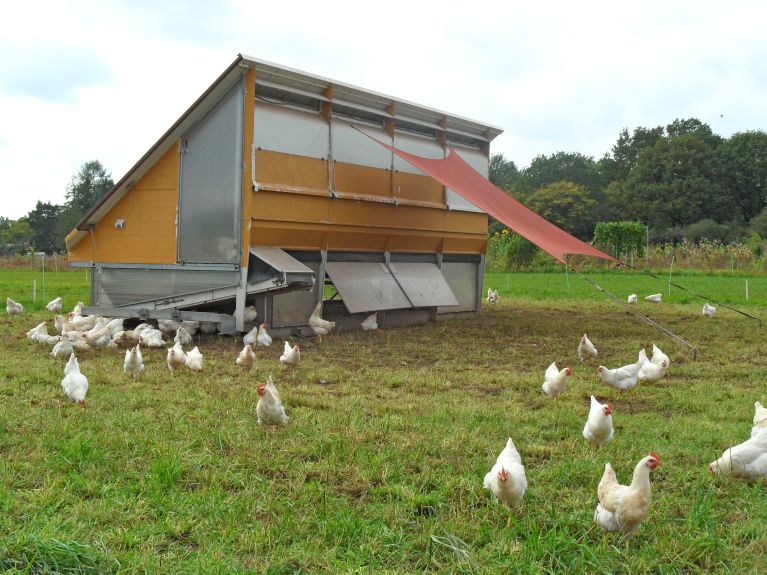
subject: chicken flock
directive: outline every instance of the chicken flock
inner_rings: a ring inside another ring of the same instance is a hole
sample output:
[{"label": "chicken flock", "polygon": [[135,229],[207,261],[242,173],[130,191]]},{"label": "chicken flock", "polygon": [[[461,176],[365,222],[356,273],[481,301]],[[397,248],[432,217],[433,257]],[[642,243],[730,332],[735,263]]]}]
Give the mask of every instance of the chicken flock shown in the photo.
[{"label": "chicken flock", "polygon": [[[81,301],[67,316],[60,315],[63,305],[62,298],[55,298],[45,308],[55,314],[54,323],[58,335],[49,335],[46,321],[26,331],[26,337],[33,342],[54,346],[50,354],[56,357],[68,357],[61,386],[66,398],[84,407],[89,384],[87,378],[81,371],[75,351],[97,348],[125,348],[123,371],[134,380],[139,380],[146,371],[140,347],[166,348],[166,336],[174,335],[173,346],[167,348],[166,363],[171,375],[181,368],[200,373],[204,370],[204,359],[198,345],[186,352],[183,346],[191,346],[197,333],[215,333],[215,327],[201,322],[158,320],[158,327],[145,323],[129,330],[124,329],[123,320],[83,315],[84,307]],[[631,481],[628,485],[620,484],[611,463],[606,462],[603,474],[597,486],[597,502],[593,519],[604,532],[622,532],[627,542],[634,535],[649,514],[651,503],[651,473],[662,461],[653,451],[636,463]],[[757,400],[750,439],[729,449],[707,467],[710,473],[752,480],[767,478],[767,409]],[[519,509],[523,502],[528,483],[521,455],[509,436],[505,446],[484,478],[483,487],[491,492],[499,502],[511,511]],[[610,369],[600,364],[595,375],[617,395],[634,390],[641,383],[656,383],[668,374],[671,359],[653,342],[651,357],[643,347],[634,362]],[[610,403],[601,403],[591,394],[589,412],[581,435],[595,451],[613,439],[615,432],[612,420],[614,409]],[[286,425],[289,419],[271,374],[266,382],[257,387],[256,419],[260,425],[270,428]],[[256,347],[271,347],[272,339],[266,322],[259,324],[242,337],[243,349],[235,359],[235,364],[246,371],[256,363]],[[554,360],[545,371],[542,391],[553,399],[566,392],[568,379],[574,374],[569,364],[561,369]],[[322,305],[320,301],[310,316],[308,324],[318,338],[331,334],[336,324],[321,318]],[[279,363],[287,368],[296,368],[301,361],[300,347],[285,340]],[[600,353],[587,334],[583,334],[576,350],[581,363],[596,359]],[[365,331],[378,329],[376,313],[367,317],[360,326]],[[7,297],[7,314],[21,314],[24,307]],[[256,309],[252,306],[246,309],[246,322],[255,323],[257,319]],[[487,303],[500,303],[498,292],[488,288]],[[702,315],[711,319],[717,309],[706,302]],[[658,293],[643,298],[648,302],[661,303],[662,295]],[[628,304],[637,304],[637,294],[630,294]]]}]

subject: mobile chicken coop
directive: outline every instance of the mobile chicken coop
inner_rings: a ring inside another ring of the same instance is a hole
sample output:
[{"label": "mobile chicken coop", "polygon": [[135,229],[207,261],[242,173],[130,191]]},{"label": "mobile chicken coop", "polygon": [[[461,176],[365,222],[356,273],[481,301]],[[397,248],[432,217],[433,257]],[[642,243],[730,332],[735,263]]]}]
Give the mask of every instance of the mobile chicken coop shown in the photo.
[{"label": "mobile chicken coop", "polygon": [[241,54],[108,193],[78,223],[66,239],[69,265],[92,268],[90,312],[117,317],[194,319],[219,322],[222,333],[244,330],[244,308],[255,304],[260,321],[267,321],[277,334],[302,333],[315,304],[324,299],[323,316],[351,329],[369,314],[378,311],[380,324],[391,325],[430,321],[443,314],[480,313],[487,232],[487,214],[380,143],[426,158],[445,158],[449,146],[457,150],[464,161],[487,178],[490,141],[502,132],[498,128]]}]

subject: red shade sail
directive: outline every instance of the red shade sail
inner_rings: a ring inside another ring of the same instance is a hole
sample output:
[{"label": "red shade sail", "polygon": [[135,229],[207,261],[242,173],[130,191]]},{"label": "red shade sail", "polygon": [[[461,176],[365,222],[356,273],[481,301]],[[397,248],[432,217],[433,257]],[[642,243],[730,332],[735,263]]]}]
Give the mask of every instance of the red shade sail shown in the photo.
[{"label": "red shade sail", "polygon": [[564,264],[566,254],[580,254],[613,261],[618,261],[612,257],[576,238],[534,212],[494,185],[462,159],[454,149],[449,148],[449,155],[442,159],[428,159],[405,152],[372,138],[380,144],[447,187],[451,189]]}]

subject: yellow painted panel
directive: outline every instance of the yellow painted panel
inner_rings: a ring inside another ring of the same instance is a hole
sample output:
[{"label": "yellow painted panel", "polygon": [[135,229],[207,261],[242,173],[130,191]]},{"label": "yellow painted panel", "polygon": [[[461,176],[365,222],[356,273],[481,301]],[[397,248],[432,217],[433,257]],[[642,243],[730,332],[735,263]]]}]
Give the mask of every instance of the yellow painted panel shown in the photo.
[{"label": "yellow painted panel", "polygon": [[408,173],[396,171],[394,175],[394,184],[395,196],[398,198],[409,199],[444,204],[445,200],[442,184],[428,176]]},{"label": "yellow painted panel", "polygon": [[340,192],[381,196],[391,196],[391,176],[389,170],[340,162],[334,162],[334,177],[335,189]]},{"label": "yellow painted panel", "polygon": [[257,183],[277,184],[289,187],[297,187],[323,189],[328,190],[328,169],[326,160],[266,150],[257,149],[256,154],[256,168],[255,179]]},{"label": "yellow painted panel", "polygon": [[[243,133],[243,148],[242,155],[244,166],[242,182],[241,244],[242,248],[241,261],[241,266],[247,266],[249,255],[249,242],[250,216],[252,209],[252,198],[253,164],[251,156],[254,134],[254,119],[255,109],[253,105],[245,105]],[[255,94],[255,81],[256,77],[255,66],[251,65],[245,76],[245,89],[244,102],[254,102]]]},{"label": "yellow painted panel", "polygon": [[[91,261],[133,263],[171,264],[176,262],[176,227],[175,223],[178,194],[178,145],[176,142],[134,186],[100,221],[89,237],[84,238],[69,253],[68,260],[73,261]],[[116,219],[125,219],[124,229],[115,229]]]}]

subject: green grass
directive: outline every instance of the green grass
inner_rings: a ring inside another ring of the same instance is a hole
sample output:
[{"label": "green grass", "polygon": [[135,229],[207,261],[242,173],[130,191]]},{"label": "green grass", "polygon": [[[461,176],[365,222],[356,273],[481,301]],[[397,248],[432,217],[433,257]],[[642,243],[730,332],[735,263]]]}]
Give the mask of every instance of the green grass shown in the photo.
[{"label": "green grass", "polygon": [[[241,344],[217,335],[200,341],[207,365],[201,376],[183,370],[171,378],[162,350],[145,351],[146,377],[135,383],[122,370],[122,352],[98,350],[80,354],[80,367],[91,383],[86,409],[66,402],[60,387],[64,361],[48,356],[48,348],[25,340],[23,332],[52,315],[44,311],[0,317],[0,399],[0,568],[9,573],[759,573],[767,571],[767,486],[712,478],[705,467],[727,447],[748,437],[755,399],[767,404],[765,336],[751,320],[723,309],[710,321],[700,315],[700,303],[671,302],[641,308],[700,347],[699,359],[651,329],[579,279],[570,277],[571,295],[559,274],[519,274],[487,278],[501,289],[502,304],[483,308],[483,316],[408,328],[391,328],[302,341],[302,364],[291,374],[278,366],[281,340],[268,350],[259,349],[257,367],[245,375],[233,363]],[[614,400],[615,440],[594,455],[581,436],[590,393],[604,399],[612,394],[595,379],[596,363],[579,364],[574,351],[584,330],[600,350],[600,362],[612,366],[633,361],[640,346],[656,341],[673,360],[668,378],[635,390],[630,414],[626,400]],[[618,537],[604,536],[591,520],[605,460],[612,462],[621,481],[628,482],[635,463],[652,449],[664,460],[653,476],[653,504],[649,517],[627,549]],[[511,434],[526,464],[529,486],[524,505],[507,528],[508,515],[482,487],[482,478]],[[255,424],[256,386],[272,372],[291,419],[286,428],[269,433]],[[552,361],[572,364],[575,372],[564,395],[553,401],[539,392],[544,369]],[[753,288],[749,313],[767,317],[763,288]],[[645,292],[643,283],[617,284],[615,293]],[[2,272],[0,284],[8,291],[10,272]]]}]

